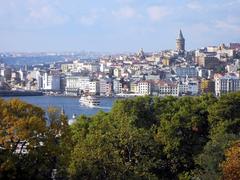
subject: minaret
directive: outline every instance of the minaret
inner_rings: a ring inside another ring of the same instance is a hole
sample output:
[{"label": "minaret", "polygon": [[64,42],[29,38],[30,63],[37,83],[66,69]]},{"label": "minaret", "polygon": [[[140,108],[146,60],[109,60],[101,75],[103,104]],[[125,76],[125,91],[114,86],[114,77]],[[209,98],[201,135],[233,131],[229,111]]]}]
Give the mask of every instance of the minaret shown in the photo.
[{"label": "minaret", "polygon": [[179,51],[184,52],[185,50],[185,40],[183,36],[181,29],[178,37],[176,40],[176,50]]},{"label": "minaret", "polygon": [[61,111],[61,115],[65,115],[65,111],[63,106],[62,105]]}]

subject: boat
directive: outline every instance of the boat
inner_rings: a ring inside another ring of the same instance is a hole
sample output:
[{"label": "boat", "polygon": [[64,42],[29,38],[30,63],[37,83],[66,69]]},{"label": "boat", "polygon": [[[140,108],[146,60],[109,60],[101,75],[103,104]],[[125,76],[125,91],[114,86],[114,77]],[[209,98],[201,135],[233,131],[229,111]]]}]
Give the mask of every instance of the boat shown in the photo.
[{"label": "boat", "polygon": [[79,100],[79,102],[83,105],[91,107],[95,107],[100,105],[100,101],[99,98],[95,97],[97,96],[93,96],[87,95],[89,96],[81,96]]}]

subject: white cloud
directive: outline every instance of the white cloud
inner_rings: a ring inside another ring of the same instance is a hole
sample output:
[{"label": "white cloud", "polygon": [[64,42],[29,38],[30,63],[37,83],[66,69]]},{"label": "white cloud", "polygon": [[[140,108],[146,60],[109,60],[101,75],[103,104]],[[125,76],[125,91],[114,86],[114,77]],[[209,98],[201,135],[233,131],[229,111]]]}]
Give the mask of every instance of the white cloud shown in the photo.
[{"label": "white cloud", "polygon": [[68,16],[59,12],[59,11],[56,7],[45,1],[33,0],[28,0],[27,8],[28,12],[28,17],[26,18],[26,22],[29,23],[33,23],[43,25],[59,24],[63,24],[68,21]]},{"label": "white cloud", "polygon": [[168,8],[160,6],[150,6],[152,7],[148,7],[147,10],[148,15],[151,21],[152,21],[156,22],[161,20],[166,16],[170,14],[170,12]]},{"label": "white cloud", "polygon": [[215,22],[215,26],[216,28],[220,28],[222,30],[230,32],[228,33],[232,32],[236,33],[240,33],[240,23],[239,25],[237,21],[236,23],[233,17],[233,19],[229,18],[229,19],[222,20],[218,20]]},{"label": "white cloud", "polygon": [[125,7],[123,7],[117,10],[112,12],[113,15],[118,18],[124,18],[128,19],[137,17],[141,17],[140,16],[134,8],[127,6]]},{"label": "white cloud", "polygon": [[196,11],[202,10],[202,5],[197,1],[192,1],[188,3],[187,6],[189,9],[194,10],[198,10]]}]

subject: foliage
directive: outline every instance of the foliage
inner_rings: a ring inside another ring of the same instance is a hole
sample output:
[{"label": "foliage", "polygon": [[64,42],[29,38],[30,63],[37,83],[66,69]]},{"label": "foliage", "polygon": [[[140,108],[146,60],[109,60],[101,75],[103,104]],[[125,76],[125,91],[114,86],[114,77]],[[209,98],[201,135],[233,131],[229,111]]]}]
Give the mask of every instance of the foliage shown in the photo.
[{"label": "foliage", "polygon": [[[61,154],[63,157],[63,152],[61,152],[60,145],[65,137],[66,125],[66,119],[64,116],[60,115],[55,111],[54,113],[56,117],[55,119],[49,118],[51,122],[47,125],[44,111],[40,108],[20,101],[20,100],[15,99],[7,101],[0,100],[0,105],[1,109],[0,114],[0,148],[1,153],[0,160],[0,179],[47,179],[51,177],[53,169],[57,168],[57,159],[61,159]],[[56,143],[57,139],[61,142]],[[56,136],[60,134],[59,138]]]},{"label": "foliage", "polygon": [[[50,108],[45,116],[43,109],[15,100],[5,101],[0,99],[0,179],[50,179],[54,168],[57,170],[56,179],[190,179],[239,179],[239,151],[240,129],[240,93],[231,93],[217,99],[209,93],[198,97],[183,97],[179,98],[169,97],[164,98],[147,96],[117,101],[109,113],[101,111],[93,116],[81,116],[69,127],[65,116],[56,108]],[[19,144],[27,148],[27,153],[18,152]]]},{"label": "foliage", "polygon": [[233,180],[239,180],[240,178],[240,141],[236,141],[229,149],[227,149],[225,153],[226,159],[222,164],[223,174],[224,179]]}]

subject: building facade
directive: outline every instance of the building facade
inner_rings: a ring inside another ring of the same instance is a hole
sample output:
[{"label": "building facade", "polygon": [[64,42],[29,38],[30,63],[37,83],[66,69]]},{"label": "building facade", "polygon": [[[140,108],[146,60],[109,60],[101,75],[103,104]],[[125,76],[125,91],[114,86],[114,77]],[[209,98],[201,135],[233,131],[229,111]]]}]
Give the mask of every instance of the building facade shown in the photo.
[{"label": "building facade", "polygon": [[228,74],[223,76],[217,76],[219,77],[215,78],[215,92],[216,96],[222,96],[220,95],[225,94],[231,92],[235,92],[240,90],[240,79],[237,77],[233,75]]}]

